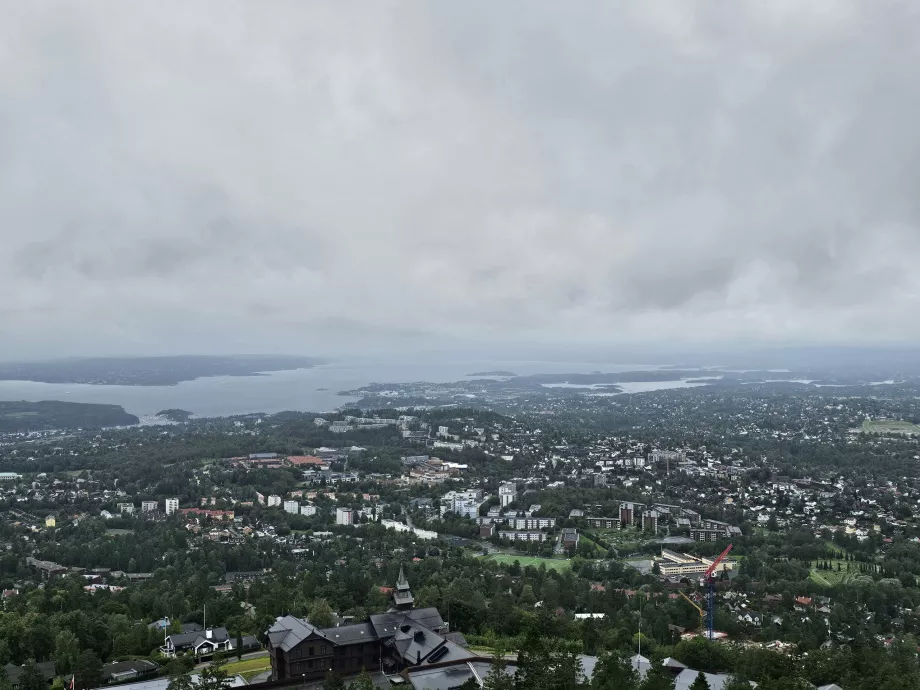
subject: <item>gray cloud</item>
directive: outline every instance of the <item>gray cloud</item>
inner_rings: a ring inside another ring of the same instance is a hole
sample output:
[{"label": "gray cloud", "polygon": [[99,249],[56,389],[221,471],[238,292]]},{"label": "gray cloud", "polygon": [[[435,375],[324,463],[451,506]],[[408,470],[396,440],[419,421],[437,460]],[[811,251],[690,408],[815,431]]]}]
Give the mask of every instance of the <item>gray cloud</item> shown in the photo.
[{"label": "gray cloud", "polygon": [[330,2],[0,2],[0,291],[0,357],[103,352],[361,350],[454,342],[628,343],[648,340],[810,342],[917,340],[920,327],[910,316],[920,302],[920,195],[920,85],[920,16],[909,2],[584,2],[342,3]]}]

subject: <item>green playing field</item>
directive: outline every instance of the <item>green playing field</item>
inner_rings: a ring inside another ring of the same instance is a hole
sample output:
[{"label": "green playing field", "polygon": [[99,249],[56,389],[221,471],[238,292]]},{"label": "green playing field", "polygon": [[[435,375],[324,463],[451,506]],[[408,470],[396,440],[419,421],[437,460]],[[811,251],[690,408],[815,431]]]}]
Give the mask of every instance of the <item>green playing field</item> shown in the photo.
[{"label": "green playing field", "polygon": [[565,570],[571,567],[569,559],[556,559],[526,556],[522,556],[503,554],[492,554],[484,557],[497,562],[511,565],[517,560],[522,568],[530,565],[538,569],[541,564],[545,564],[547,569]]}]

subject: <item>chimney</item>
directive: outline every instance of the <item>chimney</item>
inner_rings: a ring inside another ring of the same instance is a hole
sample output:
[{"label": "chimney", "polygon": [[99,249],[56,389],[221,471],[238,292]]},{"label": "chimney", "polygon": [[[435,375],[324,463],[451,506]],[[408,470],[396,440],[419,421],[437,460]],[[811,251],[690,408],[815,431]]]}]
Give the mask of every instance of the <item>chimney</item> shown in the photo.
[{"label": "chimney", "polygon": [[417,665],[420,664],[421,660],[421,658],[420,651],[417,651]]},{"label": "chimney", "polygon": [[212,637],[212,631],[213,630],[209,629],[205,631],[205,635],[207,639],[211,639]]}]

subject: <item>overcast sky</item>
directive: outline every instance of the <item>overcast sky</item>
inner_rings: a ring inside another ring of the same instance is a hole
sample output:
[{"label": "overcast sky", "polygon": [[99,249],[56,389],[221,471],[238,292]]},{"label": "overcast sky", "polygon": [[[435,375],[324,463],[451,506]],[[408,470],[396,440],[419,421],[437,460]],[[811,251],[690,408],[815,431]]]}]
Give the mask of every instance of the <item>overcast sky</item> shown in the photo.
[{"label": "overcast sky", "polygon": [[824,0],[573,2],[393,2],[71,1],[0,0],[0,359],[49,355],[281,351],[306,354],[499,342],[558,343],[727,342],[772,343],[917,341],[920,337],[920,13],[915,2]]}]

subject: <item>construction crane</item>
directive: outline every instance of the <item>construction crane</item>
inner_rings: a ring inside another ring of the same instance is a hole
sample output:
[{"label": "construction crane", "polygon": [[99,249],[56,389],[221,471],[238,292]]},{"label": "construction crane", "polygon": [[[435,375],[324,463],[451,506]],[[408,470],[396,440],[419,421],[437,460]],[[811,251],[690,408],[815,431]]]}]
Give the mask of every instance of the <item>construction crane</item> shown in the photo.
[{"label": "construction crane", "polygon": [[729,544],[727,548],[713,561],[706,571],[703,578],[708,588],[708,636],[710,641],[714,639],[715,596],[715,582],[714,573],[716,569],[723,560],[733,548],[733,544]]},{"label": "construction crane", "polygon": [[704,621],[706,617],[706,612],[689,597],[683,592],[678,592],[678,594],[690,604],[693,608],[697,610],[700,616],[700,627],[702,628]]}]

